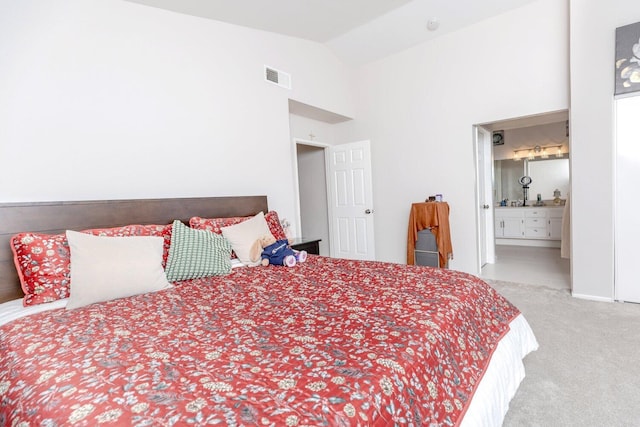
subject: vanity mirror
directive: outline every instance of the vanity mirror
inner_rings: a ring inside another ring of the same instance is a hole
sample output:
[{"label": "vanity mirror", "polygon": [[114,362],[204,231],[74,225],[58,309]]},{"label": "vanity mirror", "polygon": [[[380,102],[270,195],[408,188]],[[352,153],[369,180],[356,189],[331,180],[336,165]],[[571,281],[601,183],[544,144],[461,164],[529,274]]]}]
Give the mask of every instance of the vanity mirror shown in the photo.
[{"label": "vanity mirror", "polygon": [[505,199],[512,200],[522,199],[522,186],[518,179],[525,175],[531,177],[532,181],[528,191],[528,200],[536,200],[537,194],[541,194],[541,199],[549,202],[554,199],[554,191],[558,189],[561,193],[561,198],[565,199],[569,189],[569,160],[567,156],[562,158],[526,160],[515,161],[511,159],[499,160],[494,160],[494,200],[498,202]]}]

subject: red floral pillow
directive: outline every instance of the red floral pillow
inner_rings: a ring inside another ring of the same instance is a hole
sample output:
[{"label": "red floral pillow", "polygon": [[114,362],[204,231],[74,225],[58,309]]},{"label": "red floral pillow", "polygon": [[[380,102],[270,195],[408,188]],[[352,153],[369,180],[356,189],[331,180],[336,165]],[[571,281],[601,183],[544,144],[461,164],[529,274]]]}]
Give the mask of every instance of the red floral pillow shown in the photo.
[{"label": "red floral pillow", "polygon": [[[65,234],[50,235],[34,233],[21,233],[11,237],[11,246],[14,256],[14,261],[25,297],[22,303],[27,306],[50,302],[69,297],[70,275],[70,251]],[[120,237],[133,236],[159,236],[164,238],[163,266],[166,262],[171,238],[171,224],[165,226],[153,225],[132,225],[114,228],[86,230],[83,232],[94,235]]]},{"label": "red floral pillow", "polygon": [[163,246],[163,267],[165,266],[168,258],[169,251],[171,240],[172,224],[166,225],[130,225],[119,227],[103,229],[95,229],[85,230],[82,232],[98,236],[118,237],[141,236],[156,236],[163,237],[164,241]]},{"label": "red floral pillow", "polygon": [[267,223],[272,235],[278,240],[287,239],[287,237],[282,227],[280,220],[276,211],[270,211],[265,214],[265,219]]},{"label": "red floral pillow", "polygon": [[211,218],[191,217],[189,223],[190,227],[194,229],[211,231],[217,234],[222,234],[221,228],[237,224],[243,222],[251,217],[238,217],[216,218]]},{"label": "red floral pillow", "polygon": [[[208,218],[192,217],[189,222],[191,228],[208,230],[218,234],[222,234],[221,228],[238,224],[253,217],[254,216],[249,216],[245,217]],[[269,227],[271,234],[278,240],[287,239],[276,211],[270,211],[265,214],[265,219]]]},{"label": "red floral pillow", "polygon": [[70,277],[69,270],[70,253],[65,234],[47,235],[31,233],[21,233],[11,237],[11,246],[14,256],[14,261],[25,297],[22,302],[26,306],[49,302],[68,297]]}]

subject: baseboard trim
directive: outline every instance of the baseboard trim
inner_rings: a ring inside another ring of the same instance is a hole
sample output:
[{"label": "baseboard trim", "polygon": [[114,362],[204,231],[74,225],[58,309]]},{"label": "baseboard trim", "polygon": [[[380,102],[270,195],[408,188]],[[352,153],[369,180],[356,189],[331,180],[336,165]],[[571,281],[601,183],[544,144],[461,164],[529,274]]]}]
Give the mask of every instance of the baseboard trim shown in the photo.
[{"label": "baseboard trim", "polygon": [[560,248],[561,242],[554,240],[532,239],[515,239],[496,238],[495,242],[497,246],[498,245],[521,246],[537,247],[541,247]]},{"label": "baseboard trim", "polygon": [[575,298],[587,300],[597,301],[602,302],[614,302],[613,298],[600,297],[596,296],[573,293],[572,291],[572,296]]}]

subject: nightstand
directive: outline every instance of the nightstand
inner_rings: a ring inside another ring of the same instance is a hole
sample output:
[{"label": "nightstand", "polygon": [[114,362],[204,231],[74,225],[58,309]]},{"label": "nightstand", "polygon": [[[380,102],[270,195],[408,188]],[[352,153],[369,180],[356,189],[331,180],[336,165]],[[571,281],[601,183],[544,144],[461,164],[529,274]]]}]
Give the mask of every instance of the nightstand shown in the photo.
[{"label": "nightstand", "polygon": [[301,237],[303,238],[296,238],[292,239],[292,243],[290,245],[292,249],[300,251],[301,250],[305,250],[309,254],[319,255],[319,243],[322,239],[312,239]]}]

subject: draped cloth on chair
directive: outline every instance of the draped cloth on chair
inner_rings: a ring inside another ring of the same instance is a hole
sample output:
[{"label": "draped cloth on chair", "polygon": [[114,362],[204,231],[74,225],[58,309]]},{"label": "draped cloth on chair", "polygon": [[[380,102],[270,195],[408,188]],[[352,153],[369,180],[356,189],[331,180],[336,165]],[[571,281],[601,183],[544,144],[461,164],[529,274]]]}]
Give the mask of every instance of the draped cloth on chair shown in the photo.
[{"label": "draped cloth on chair", "polygon": [[407,264],[411,265],[415,265],[415,258],[414,251],[419,231],[429,228],[435,236],[439,255],[440,266],[444,267],[447,266],[448,260],[453,258],[452,244],[451,244],[449,220],[449,205],[445,202],[425,202],[412,204],[409,219],[407,245]]}]

